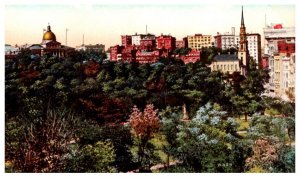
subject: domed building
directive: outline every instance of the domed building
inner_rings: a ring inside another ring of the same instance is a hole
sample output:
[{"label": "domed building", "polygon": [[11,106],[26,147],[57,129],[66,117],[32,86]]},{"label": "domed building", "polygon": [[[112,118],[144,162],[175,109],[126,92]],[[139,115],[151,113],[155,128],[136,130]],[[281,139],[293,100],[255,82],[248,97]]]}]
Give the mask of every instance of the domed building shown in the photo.
[{"label": "domed building", "polygon": [[51,28],[49,24],[48,23],[47,30],[44,34],[43,36],[43,40],[42,43],[44,43],[44,44],[52,41],[56,41],[56,36],[55,35],[51,30]]},{"label": "domed building", "polygon": [[71,52],[75,51],[75,48],[69,47],[61,44],[60,42],[56,41],[56,35],[51,31],[51,27],[50,24],[48,24],[46,32],[44,32],[42,40],[41,46],[37,48],[37,44],[32,45],[29,49],[35,54],[37,54],[41,56],[45,54],[49,54],[54,56],[63,57],[67,57]]}]

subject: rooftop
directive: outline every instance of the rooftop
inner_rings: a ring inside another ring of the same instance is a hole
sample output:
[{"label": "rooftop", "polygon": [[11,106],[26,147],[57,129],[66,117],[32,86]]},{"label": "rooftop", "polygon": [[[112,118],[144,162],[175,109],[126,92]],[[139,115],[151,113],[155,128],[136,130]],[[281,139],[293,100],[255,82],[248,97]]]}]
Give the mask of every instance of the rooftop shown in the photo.
[{"label": "rooftop", "polygon": [[238,56],[234,54],[219,54],[221,55],[217,55],[214,57],[214,61],[239,61]]}]

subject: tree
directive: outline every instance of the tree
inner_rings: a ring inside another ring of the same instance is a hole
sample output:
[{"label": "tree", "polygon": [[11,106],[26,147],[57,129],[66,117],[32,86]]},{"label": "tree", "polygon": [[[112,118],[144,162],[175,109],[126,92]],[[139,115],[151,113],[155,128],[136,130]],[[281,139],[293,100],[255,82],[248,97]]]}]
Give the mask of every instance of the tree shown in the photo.
[{"label": "tree", "polygon": [[[247,137],[249,144],[253,144],[253,155],[248,159],[247,163],[247,170],[248,170],[254,167],[260,167],[269,172],[295,172],[295,147],[290,143],[295,140],[295,117],[275,117],[269,116],[253,115],[249,125],[250,126],[247,132]],[[267,162],[265,162],[261,159],[265,156],[269,153],[277,157]],[[271,153],[267,150],[269,147],[273,147]],[[256,152],[259,147],[263,147],[259,150],[262,152]]]},{"label": "tree", "polygon": [[181,125],[181,121],[182,117],[181,113],[180,108],[176,107],[173,108],[169,106],[159,114],[161,116],[162,120],[162,124],[163,124],[161,128],[162,133],[165,137],[167,142],[167,144],[163,146],[163,149],[164,151],[167,155],[167,166],[169,166],[170,156],[175,156],[176,154],[176,150],[178,146],[178,142],[175,140],[179,131],[178,126]]},{"label": "tree", "polygon": [[[13,170],[17,172],[60,172],[63,168],[63,161],[64,157],[69,151],[69,144],[76,139],[75,133],[76,125],[79,119],[73,113],[67,110],[48,109],[46,117],[34,119],[29,119],[23,116],[19,116],[20,119],[12,121],[9,118],[6,124],[6,139],[5,143],[6,147],[6,160],[12,161],[13,165]],[[15,128],[17,129],[11,128],[16,124],[21,127]]]},{"label": "tree", "polygon": [[64,171],[67,172],[101,172],[105,173],[112,172],[116,172],[115,166],[111,166],[115,160],[116,155],[115,154],[113,145],[109,142],[104,142],[100,141],[92,145],[90,144],[83,146],[80,150],[76,144],[72,146],[72,151],[66,156],[65,163],[65,167]]},{"label": "tree", "polygon": [[159,119],[157,115],[157,110],[155,110],[153,105],[152,104],[148,104],[144,110],[142,114],[136,106],[133,107],[132,112],[129,119],[130,124],[133,129],[138,141],[138,161],[142,163],[143,164],[148,164],[146,160],[144,159],[148,158],[151,153],[149,154],[146,153],[147,149],[151,149],[149,147],[149,140],[154,137],[154,135],[159,129]]},{"label": "tree", "polygon": [[236,134],[237,124],[233,118],[229,118],[226,116],[226,112],[214,109],[212,105],[209,103],[199,109],[195,117],[189,122],[187,122],[179,126],[179,132],[176,139],[179,145],[178,145],[176,158],[181,161],[186,166],[193,169],[194,172],[239,172],[243,170],[244,160],[243,145],[238,139],[238,135]]}]

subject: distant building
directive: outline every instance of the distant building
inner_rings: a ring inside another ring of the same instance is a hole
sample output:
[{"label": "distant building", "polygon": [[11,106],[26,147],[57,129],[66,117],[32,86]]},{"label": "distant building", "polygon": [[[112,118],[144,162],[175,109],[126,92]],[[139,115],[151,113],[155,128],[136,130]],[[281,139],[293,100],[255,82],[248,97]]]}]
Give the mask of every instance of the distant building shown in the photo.
[{"label": "distant building", "polygon": [[124,46],[121,46],[117,45],[110,48],[110,59],[113,61],[118,61],[122,59],[122,57],[121,59],[122,55],[121,53],[124,48]]},{"label": "distant building", "polygon": [[224,73],[224,74],[226,73],[233,74],[233,72],[239,72],[242,70],[240,64],[240,60],[236,54],[219,54],[215,56],[211,65],[212,72],[213,71],[220,71]]},{"label": "distant building", "polygon": [[128,35],[123,35],[121,36],[122,46],[128,47],[126,46],[131,45],[132,45],[132,36]]},{"label": "distant building", "polygon": [[141,63],[156,63],[158,60],[160,56],[160,52],[158,50],[150,52],[139,50],[136,53],[136,62]]},{"label": "distant building", "polygon": [[188,46],[188,42],[186,37],[185,37],[181,40],[176,40],[176,48],[187,48]]},{"label": "distant building", "polygon": [[14,54],[18,53],[20,49],[17,47],[13,47],[12,45],[6,44],[5,45],[5,55]]},{"label": "distant building", "polygon": [[200,51],[202,47],[212,47],[213,43],[212,37],[213,36],[209,35],[196,34],[194,35],[187,36],[188,46],[189,48],[194,49]]},{"label": "distant building", "polygon": [[190,63],[194,63],[198,61],[200,61],[200,51],[192,50],[192,51],[187,54],[188,55],[180,56],[180,58],[185,64]]},{"label": "distant building", "polygon": [[169,35],[165,35],[161,34],[160,36],[156,37],[156,42],[158,50],[159,49],[165,49],[169,51],[173,51],[175,49],[176,45],[176,38]]},{"label": "distant building", "polygon": [[247,37],[246,32],[246,28],[244,24],[243,8],[242,11],[241,18],[240,37],[238,54],[219,54],[215,56],[210,66],[212,71],[220,71],[224,73],[234,74],[232,73],[234,72],[238,72],[242,75],[246,76],[248,72],[249,66],[249,61],[250,57],[249,54]]},{"label": "distant building", "polygon": [[235,40],[235,29],[233,26],[232,31],[230,35],[228,32],[224,34],[220,34],[219,31],[215,37],[214,35],[214,46],[218,48],[221,48],[223,50],[231,48],[237,48],[237,44]]},{"label": "distant building", "polygon": [[[295,27],[285,27],[281,24],[272,24],[264,28],[263,27],[265,40],[264,57],[269,62],[268,67],[270,71],[269,73],[270,77],[269,82],[266,86],[266,95],[271,96],[276,96],[281,98],[285,100],[294,100],[294,88],[295,58]],[[285,79],[281,76],[288,73],[281,70],[286,68],[290,71],[289,81],[290,87],[288,87],[288,93],[286,88],[287,84]],[[289,67],[286,66],[289,64]],[[286,62],[289,61],[290,63]]]},{"label": "distant building", "polygon": [[132,45],[134,45],[139,46],[140,44],[140,42],[141,40],[147,38],[145,39],[150,39],[155,40],[155,35],[151,34],[139,34],[135,33],[137,34],[131,36],[132,41]]},{"label": "distant building", "polygon": [[[216,33],[218,34],[215,36],[214,37],[215,43],[215,47],[220,48],[223,50],[229,49],[232,48],[238,49],[240,46],[240,42],[239,44],[240,38],[240,36],[236,36],[234,35],[234,31],[233,29],[232,34],[227,33],[223,34]],[[258,65],[261,63],[261,35],[257,33],[253,33],[251,34],[246,34],[248,43],[248,49],[250,57],[254,57],[253,58]]]},{"label": "distant building", "polygon": [[92,44],[86,45],[82,44],[84,45],[78,46],[77,45],[76,50],[80,51],[80,50],[85,51],[92,52],[90,51],[99,52],[104,52],[105,50],[105,45],[101,44],[97,44],[93,45]]},{"label": "distant building", "polygon": [[[248,45],[248,49],[250,57],[253,57],[257,65],[261,65],[261,35],[257,33],[253,33],[251,34],[246,34],[247,38]],[[239,41],[240,41],[240,37],[238,36],[236,36],[235,39],[237,48],[240,48]]]},{"label": "distant building", "polygon": [[274,77],[275,95],[286,101],[291,100],[291,97],[288,95],[294,94],[294,81],[295,75],[294,77],[295,69],[295,54],[292,54],[288,56],[285,56],[288,54],[284,53],[280,53],[275,55],[274,56]]},{"label": "distant building", "polygon": [[49,26],[48,24],[46,32],[43,35],[43,37],[41,45],[43,47],[41,50],[41,55],[45,54],[49,54],[60,57],[66,57],[72,52],[75,50],[74,48],[63,45],[61,45],[61,43],[57,41],[56,42],[56,37],[54,33],[51,30],[50,24]]}]

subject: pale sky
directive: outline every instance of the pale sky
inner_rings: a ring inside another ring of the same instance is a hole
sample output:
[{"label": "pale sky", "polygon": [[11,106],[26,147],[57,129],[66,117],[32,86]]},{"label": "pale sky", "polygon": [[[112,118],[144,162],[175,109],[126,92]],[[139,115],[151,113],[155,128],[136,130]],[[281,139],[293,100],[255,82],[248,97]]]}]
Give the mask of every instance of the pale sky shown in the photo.
[{"label": "pale sky", "polygon": [[[4,11],[5,39],[5,43],[13,45],[18,44],[26,44],[41,43],[43,34],[43,29],[47,28],[48,22],[50,23],[52,32],[54,32],[58,41],[65,45],[66,33],[66,28],[68,28],[68,45],[74,47],[82,44],[84,33],[84,40],[85,44],[104,44],[107,48],[113,45],[121,44],[121,35],[132,35],[136,33],[145,33],[147,24],[148,32],[156,35],[165,34],[170,34],[180,41],[184,36],[200,33],[208,35],[214,35],[218,32],[222,33],[227,32],[231,32],[231,27],[235,27],[235,34],[239,33],[241,17],[241,8],[242,4],[219,4],[187,4],[173,5],[167,4],[145,5],[124,4],[120,5],[115,4],[101,5],[61,5],[54,4],[46,5],[38,5],[30,4],[28,5],[5,5]],[[281,23],[285,26],[295,26],[295,5],[257,4],[246,4],[244,7],[244,17],[247,33],[260,33],[263,39],[263,33],[262,29],[265,25],[265,14],[267,24],[274,23]]]}]

